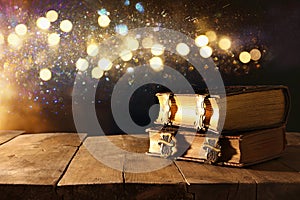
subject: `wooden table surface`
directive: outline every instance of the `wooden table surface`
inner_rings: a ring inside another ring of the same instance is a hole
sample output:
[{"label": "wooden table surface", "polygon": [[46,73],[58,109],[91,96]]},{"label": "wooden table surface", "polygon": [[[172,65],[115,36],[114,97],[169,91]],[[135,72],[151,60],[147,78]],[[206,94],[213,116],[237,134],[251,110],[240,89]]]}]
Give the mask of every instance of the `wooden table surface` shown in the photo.
[{"label": "wooden table surface", "polygon": [[[85,138],[83,146],[78,134],[66,133],[26,134],[19,131],[0,131],[0,199],[300,199],[300,133],[287,133],[288,147],[285,153],[278,159],[242,169],[214,166],[198,163],[182,161],[174,161],[165,167],[149,172],[144,172],[151,167],[158,167],[165,161],[160,158],[149,158],[148,162],[144,162],[144,156],[129,156],[125,153],[121,153],[107,145],[107,139],[116,146],[131,152],[137,152],[141,155],[148,150],[148,139],[122,135],[102,137],[87,137],[80,135]],[[114,169],[98,161],[90,152],[90,147],[101,153],[101,159],[107,160],[121,170]],[[133,173],[139,171],[143,173]]]}]

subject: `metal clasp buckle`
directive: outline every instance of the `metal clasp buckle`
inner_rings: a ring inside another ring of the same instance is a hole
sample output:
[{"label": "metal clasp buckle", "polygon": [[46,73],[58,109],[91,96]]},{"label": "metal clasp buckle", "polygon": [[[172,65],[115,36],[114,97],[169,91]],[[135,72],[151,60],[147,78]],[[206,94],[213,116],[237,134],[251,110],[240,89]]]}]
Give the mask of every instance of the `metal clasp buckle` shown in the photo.
[{"label": "metal clasp buckle", "polygon": [[205,138],[205,142],[204,142],[202,147],[206,152],[206,156],[205,154],[206,160],[205,162],[210,164],[215,163],[216,163],[221,155],[221,147],[219,143],[219,138],[220,134],[217,132],[210,130],[209,129]]},{"label": "metal clasp buckle", "polygon": [[171,132],[161,132],[160,135],[161,140],[158,140],[158,145],[159,143],[160,147],[161,156],[167,158],[167,157],[171,157],[176,151],[175,152],[176,139]]}]

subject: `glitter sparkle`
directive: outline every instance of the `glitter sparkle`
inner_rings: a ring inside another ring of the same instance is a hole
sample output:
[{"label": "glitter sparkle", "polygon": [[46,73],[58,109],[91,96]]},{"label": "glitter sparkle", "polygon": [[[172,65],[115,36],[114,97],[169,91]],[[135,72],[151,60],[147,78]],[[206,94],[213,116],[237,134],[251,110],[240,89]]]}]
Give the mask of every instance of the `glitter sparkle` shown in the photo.
[{"label": "glitter sparkle", "polygon": [[[171,28],[184,33],[193,38],[201,56],[205,58],[212,58],[221,72],[228,73],[228,66],[232,69],[229,73],[235,75],[236,70],[247,64],[247,68],[239,74],[248,74],[250,69],[255,71],[266,54],[265,45],[251,38],[242,40],[230,32],[220,31],[220,25],[213,27],[219,18],[214,15],[210,16],[201,12],[191,14],[181,9],[180,5],[172,5],[174,12],[164,4],[149,3],[145,1],[134,3],[128,0],[111,2],[109,1],[63,1],[59,4],[46,0],[43,4],[33,0],[26,3],[9,1],[0,10],[0,21],[3,25],[0,30],[0,85],[0,102],[7,106],[0,111],[0,115],[7,116],[16,108],[8,103],[13,99],[17,99],[25,110],[33,110],[39,114],[49,112],[55,116],[63,113],[63,116],[68,115],[66,110],[70,99],[76,73],[88,73],[92,80],[81,80],[83,85],[89,81],[98,79],[104,93],[110,90],[115,82],[125,73],[133,73],[135,66],[140,66],[144,64],[149,64],[153,71],[161,71],[165,63],[176,66],[181,65],[178,69],[186,76],[193,73],[193,67],[184,64],[179,56],[187,56],[190,52],[190,46],[175,39],[171,42],[175,43],[177,55],[173,55],[166,51],[164,46],[166,42],[154,37],[139,38],[139,35],[127,35],[130,29],[142,27],[154,27],[155,31],[159,31],[163,27]],[[117,34],[122,36],[123,40],[119,46],[119,60],[110,61],[110,46],[106,47],[105,51],[107,55],[99,55],[103,49],[99,49],[99,43]],[[101,103],[104,98],[95,100]]]}]

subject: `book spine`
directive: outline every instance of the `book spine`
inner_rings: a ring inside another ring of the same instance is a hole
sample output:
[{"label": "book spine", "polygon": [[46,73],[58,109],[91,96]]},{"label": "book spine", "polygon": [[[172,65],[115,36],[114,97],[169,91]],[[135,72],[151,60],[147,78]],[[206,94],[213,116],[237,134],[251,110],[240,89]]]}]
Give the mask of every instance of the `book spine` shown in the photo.
[{"label": "book spine", "polygon": [[192,128],[198,130],[205,130],[210,129],[215,131],[219,131],[219,103],[220,99],[218,97],[214,97],[208,98],[208,95],[193,94],[189,95],[181,94],[159,93],[155,95],[157,96],[159,101],[160,107],[159,115],[155,122],[157,124],[168,125],[172,125],[179,126],[187,128]]},{"label": "book spine", "polygon": [[170,120],[169,120],[171,112],[170,100],[170,93],[159,93],[155,95],[158,97],[158,98],[160,106],[159,115],[155,122],[155,123],[160,124],[168,124]]}]

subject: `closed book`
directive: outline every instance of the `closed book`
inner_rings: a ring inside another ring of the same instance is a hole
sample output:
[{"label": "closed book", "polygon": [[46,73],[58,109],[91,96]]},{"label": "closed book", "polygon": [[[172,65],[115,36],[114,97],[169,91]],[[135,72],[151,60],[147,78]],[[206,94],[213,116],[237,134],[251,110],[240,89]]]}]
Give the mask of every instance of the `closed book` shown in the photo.
[{"label": "closed book", "polygon": [[[169,124],[182,127],[198,129],[210,129],[225,133],[254,130],[281,126],[286,124],[290,105],[290,98],[288,88],[284,86],[232,86],[230,87],[226,87],[226,97],[209,96],[207,93],[197,94],[183,94],[161,93],[157,94],[160,106],[160,109],[158,117],[155,123],[164,125]],[[219,111],[223,109],[224,113]]]},{"label": "closed book", "polygon": [[[241,167],[250,165],[266,161],[280,156],[286,147],[285,127],[281,126],[281,127],[250,131],[224,135],[221,135],[219,139],[220,148],[220,153],[217,164],[230,166]],[[170,151],[173,158],[201,162],[206,162],[205,151],[203,145],[205,141],[206,134],[200,134],[190,129],[179,128],[177,131],[170,132],[173,136],[170,142],[172,144]],[[148,154],[156,156],[162,156],[162,145],[161,143],[162,139],[163,129],[152,128],[148,129],[150,141],[149,150]],[[179,155],[180,149],[184,150]]]}]

